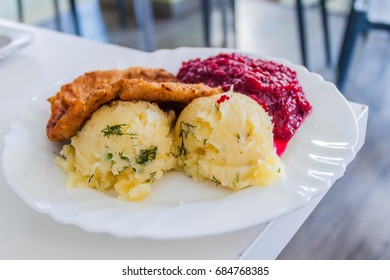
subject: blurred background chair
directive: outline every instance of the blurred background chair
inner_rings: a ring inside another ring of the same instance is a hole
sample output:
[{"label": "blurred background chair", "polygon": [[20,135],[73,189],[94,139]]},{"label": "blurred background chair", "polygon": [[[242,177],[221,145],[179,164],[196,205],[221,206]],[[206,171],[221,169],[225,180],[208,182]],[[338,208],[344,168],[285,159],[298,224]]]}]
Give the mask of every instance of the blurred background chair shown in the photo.
[{"label": "blurred background chair", "polygon": [[[307,41],[306,30],[306,23],[303,3],[302,0],[296,0],[296,11],[298,23],[299,36],[300,42],[300,48],[301,54],[302,64],[307,67],[309,66],[308,55]],[[329,33],[328,16],[326,6],[326,0],[320,0],[319,2],[320,6],[321,14],[322,25],[325,48],[326,62],[328,66],[331,64],[331,45]]]},{"label": "blurred background chair", "polygon": [[[132,1],[136,24],[139,31],[140,39],[140,44],[139,48],[146,51],[152,51],[156,49],[155,36],[155,30],[153,20],[153,12],[152,5],[150,0],[134,0]],[[79,36],[83,35],[82,29],[80,23],[80,16],[77,7],[77,0],[68,0],[74,33]],[[130,2],[125,0],[115,0],[116,2],[119,24],[124,29],[127,25],[128,18],[126,2]],[[63,31],[61,17],[60,6],[59,4],[60,0],[53,0],[53,6],[55,14],[55,26],[58,31]],[[24,22],[25,16],[24,11],[23,0],[17,0],[17,7],[18,19],[20,22]]]},{"label": "blurred background chair", "polygon": [[235,0],[202,0],[203,29],[204,33],[204,41],[206,47],[211,47],[214,45],[212,41],[213,34],[212,30],[213,24],[213,9],[216,4],[221,12],[222,16],[222,26],[223,34],[222,41],[220,45],[222,47],[235,47],[236,20],[235,19]]},{"label": "blurred background chair", "polygon": [[367,35],[368,31],[375,29],[378,30],[385,30],[390,31],[390,0],[353,0],[352,2],[341,50],[336,72],[337,72],[336,84],[341,91],[344,86],[347,77],[348,71],[354,51],[357,39],[361,35]]},{"label": "blurred background chair", "polygon": [[[212,40],[213,36],[212,28],[213,26],[213,8],[217,3],[222,11],[222,28],[223,32],[222,47],[235,46],[235,34],[236,30],[235,17],[235,0],[202,0],[203,24],[205,45],[212,48],[213,44]],[[298,25],[300,48],[302,64],[309,67],[307,42],[305,13],[304,12],[305,8],[302,0],[295,0],[295,5]],[[319,0],[321,15],[326,61],[327,65],[331,65],[331,44],[329,32],[327,9],[326,8],[326,0]],[[233,43],[229,45],[229,34],[234,34],[231,35]]]},{"label": "blurred background chair", "polygon": [[[152,4],[150,0],[134,0],[132,1],[137,28],[139,29],[140,39],[140,49],[147,51],[154,51],[156,48],[155,29],[153,17],[153,11]],[[128,11],[127,7],[126,2],[130,2],[126,0],[116,0],[116,4],[117,8],[119,23],[122,28],[126,28],[128,24]]]},{"label": "blurred background chair", "polygon": [[[78,14],[75,0],[68,0],[68,2],[70,9],[73,22],[74,29],[76,34],[80,36],[81,35],[80,22]],[[60,11],[59,0],[53,0],[53,6],[55,13],[55,22],[56,28],[57,30],[62,31],[61,15]],[[18,19],[20,22],[24,22],[25,20],[23,0],[17,0],[17,7]]]}]

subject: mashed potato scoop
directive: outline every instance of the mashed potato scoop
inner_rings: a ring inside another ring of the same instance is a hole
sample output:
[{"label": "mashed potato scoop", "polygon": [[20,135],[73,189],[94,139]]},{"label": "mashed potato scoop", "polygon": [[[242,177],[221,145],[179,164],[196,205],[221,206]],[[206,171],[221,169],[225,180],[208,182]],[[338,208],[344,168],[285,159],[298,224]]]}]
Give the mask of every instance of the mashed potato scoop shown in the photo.
[{"label": "mashed potato scoop", "polygon": [[269,116],[260,105],[250,98],[238,93],[229,92],[222,94],[194,99],[180,114],[174,126],[175,113],[162,111],[156,104],[144,101],[114,101],[96,110],[80,131],[71,139],[71,143],[64,146],[56,161],[68,174],[67,187],[90,187],[103,191],[113,188],[121,199],[136,201],[141,200],[150,194],[152,184],[162,177],[164,173],[172,169],[182,169],[197,181],[208,179],[219,185],[237,190],[254,185],[268,185],[278,179],[284,172],[283,164],[277,155],[273,143],[273,125]]},{"label": "mashed potato scoop", "polygon": [[232,91],[227,93],[195,99],[182,111],[175,125],[173,135],[176,154],[179,160],[179,166],[190,176],[197,181],[208,179],[217,184],[237,190],[254,185],[268,185],[278,179],[284,172],[284,167],[280,159],[277,155],[273,143],[273,126],[270,117],[261,106],[249,97]]},{"label": "mashed potato scoop", "polygon": [[176,160],[172,154],[173,148],[173,143],[170,129],[175,113],[165,113],[155,104],[143,101],[115,101],[96,110],[83,127],[71,140],[71,144],[64,146],[61,152],[62,157],[57,157],[56,161],[68,174],[67,187],[91,187],[103,191],[113,187],[121,199],[136,201],[145,198],[151,191],[151,185],[166,172],[176,166]]}]

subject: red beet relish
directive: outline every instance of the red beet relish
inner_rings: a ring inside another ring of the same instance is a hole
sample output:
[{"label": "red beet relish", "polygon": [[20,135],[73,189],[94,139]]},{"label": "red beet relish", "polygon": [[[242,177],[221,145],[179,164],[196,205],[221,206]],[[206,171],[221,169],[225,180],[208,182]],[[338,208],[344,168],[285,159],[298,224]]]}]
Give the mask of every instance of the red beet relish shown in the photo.
[{"label": "red beet relish", "polygon": [[224,102],[225,101],[229,100],[230,98],[230,97],[226,95],[222,95],[217,101],[218,104],[220,104]]},{"label": "red beet relish", "polygon": [[[306,116],[310,113],[312,108],[305,96],[300,85],[295,71],[281,64],[271,61],[259,59],[253,59],[243,55],[235,53],[221,54],[210,57],[204,60],[199,59],[195,59],[184,62],[177,76],[180,81],[186,83],[203,83],[209,86],[214,87],[221,86],[224,91],[228,91],[233,84],[234,91],[247,95],[259,103],[271,116],[274,126],[274,137],[275,143],[287,143],[304,120]],[[277,144],[277,150],[279,155],[283,153],[285,146],[279,148]]]}]

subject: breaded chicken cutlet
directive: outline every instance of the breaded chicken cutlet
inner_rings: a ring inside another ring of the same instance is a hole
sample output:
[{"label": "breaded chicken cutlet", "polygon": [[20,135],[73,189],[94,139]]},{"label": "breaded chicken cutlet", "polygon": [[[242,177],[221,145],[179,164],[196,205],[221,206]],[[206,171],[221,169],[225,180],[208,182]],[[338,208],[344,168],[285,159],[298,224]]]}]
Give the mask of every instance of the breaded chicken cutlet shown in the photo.
[{"label": "breaded chicken cutlet", "polygon": [[113,100],[119,99],[125,101],[136,100],[140,100],[152,102],[175,102],[185,104],[198,97],[214,95],[222,92],[221,88],[212,88],[202,84],[187,84],[179,83],[173,74],[161,69],[135,67],[124,70],[113,70],[89,72],[79,77],[72,82],[61,87],[61,90],[54,96],[47,99],[51,104],[51,115],[46,127],[47,136],[50,140],[58,142],[70,139],[73,136],[80,130],[91,114],[101,106]]}]

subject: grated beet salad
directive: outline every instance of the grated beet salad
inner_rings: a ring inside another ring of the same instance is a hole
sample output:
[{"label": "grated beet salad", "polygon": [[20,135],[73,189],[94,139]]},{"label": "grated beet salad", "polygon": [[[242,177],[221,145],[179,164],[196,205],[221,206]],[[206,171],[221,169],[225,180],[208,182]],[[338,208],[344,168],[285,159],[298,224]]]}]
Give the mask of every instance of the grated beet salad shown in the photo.
[{"label": "grated beet salad", "polygon": [[[195,59],[184,62],[177,76],[180,81],[186,83],[203,83],[213,87],[220,86],[227,92],[233,84],[235,91],[249,96],[259,103],[270,115],[274,124],[274,135],[275,143],[281,145],[286,144],[294,134],[305,118],[310,112],[312,107],[305,97],[296,75],[295,71],[281,64],[270,61],[259,59],[252,59],[246,56],[235,53],[229,54],[221,54],[210,57],[204,60],[199,59]],[[283,153],[284,148],[279,147],[279,154]]]}]

